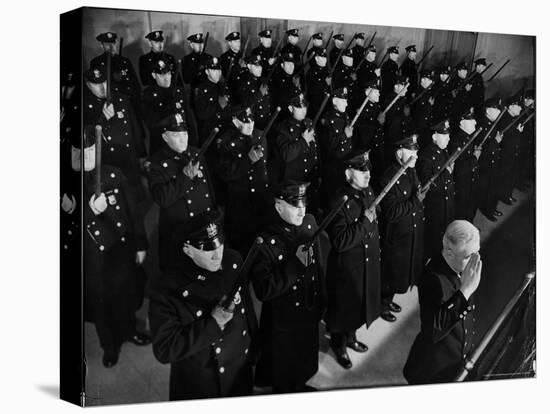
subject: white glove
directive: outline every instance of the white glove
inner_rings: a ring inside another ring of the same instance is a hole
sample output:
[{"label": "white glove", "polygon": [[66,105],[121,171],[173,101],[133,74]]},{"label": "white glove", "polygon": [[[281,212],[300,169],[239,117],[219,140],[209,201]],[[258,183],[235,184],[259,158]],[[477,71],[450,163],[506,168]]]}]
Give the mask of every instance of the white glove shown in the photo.
[{"label": "white glove", "polygon": [[136,254],[136,264],[139,265],[143,264],[144,261],[146,257],[146,251],[144,250],[142,251],[137,251]]},{"label": "white glove", "polygon": [[95,215],[98,215],[104,212],[107,208],[107,201],[106,197],[104,193],[101,193],[99,197],[96,198],[95,194],[91,197],[89,201],[89,205],[91,209]]}]

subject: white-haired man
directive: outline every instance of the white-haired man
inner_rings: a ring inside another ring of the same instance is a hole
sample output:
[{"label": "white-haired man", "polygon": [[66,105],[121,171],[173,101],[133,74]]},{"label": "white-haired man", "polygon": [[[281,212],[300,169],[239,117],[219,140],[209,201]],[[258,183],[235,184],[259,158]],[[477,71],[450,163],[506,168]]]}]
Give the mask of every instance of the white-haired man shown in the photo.
[{"label": "white-haired man", "polygon": [[472,347],[472,339],[474,335],[474,316],[475,306],[471,297],[480,284],[482,264],[479,253],[480,237],[478,229],[466,220],[455,220],[449,224],[443,237],[443,248],[440,255],[431,259],[426,266],[423,281],[419,286],[419,297],[421,316],[421,329],[410,351],[403,373],[409,384],[418,384],[454,381]]}]

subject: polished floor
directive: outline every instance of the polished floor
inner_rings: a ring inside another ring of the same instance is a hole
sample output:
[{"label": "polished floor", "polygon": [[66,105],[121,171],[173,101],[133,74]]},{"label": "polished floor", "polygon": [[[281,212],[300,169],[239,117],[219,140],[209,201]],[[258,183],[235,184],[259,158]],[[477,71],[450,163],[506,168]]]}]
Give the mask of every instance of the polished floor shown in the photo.
[{"label": "polished floor", "polygon": [[[534,240],[534,196],[532,190],[526,193],[514,192],[517,201],[513,206],[499,205],[504,214],[497,222],[490,222],[478,213],[473,223],[481,230],[482,240],[481,252],[484,263],[482,279],[477,295],[478,319],[477,333],[481,336],[488,328],[521,283],[525,274],[534,268],[535,253]],[[397,296],[396,300],[403,308],[395,323],[389,323],[378,318],[367,331],[363,326],[358,332],[358,338],[369,346],[369,351],[364,354],[349,352],[353,365],[350,370],[343,369],[336,362],[329,347],[323,324],[320,328],[321,343],[319,357],[320,362],[317,374],[308,383],[318,389],[328,389],[399,385],[406,384],[401,372],[411,345],[419,329],[419,312],[416,287],[407,293]],[[88,370],[86,380],[87,406],[164,401],[168,399],[168,382],[169,366],[160,364],[154,357],[150,346],[140,347],[127,343],[123,345],[118,364],[110,369],[104,368],[101,362],[102,352],[93,325],[86,323],[85,328],[85,349]],[[149,236],[155,236],[152,223],[156,223],[157,208],[151,205],[147,210],[146,225]],[[143,328],[147,329],[147,300],[137,314]],[[145,266],[148,273],[155,271],[155,263],[151,261]],[[257,394],[268,393],[270,389],[255,389]]]}]

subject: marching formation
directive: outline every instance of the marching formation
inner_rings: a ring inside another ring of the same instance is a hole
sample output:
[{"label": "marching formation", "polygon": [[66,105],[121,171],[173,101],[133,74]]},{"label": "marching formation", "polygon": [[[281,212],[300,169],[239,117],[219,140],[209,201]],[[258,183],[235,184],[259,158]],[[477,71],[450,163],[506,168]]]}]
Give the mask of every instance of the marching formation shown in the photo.
[{"label": "marching formation", "polygon": [[[62,254],[80,256],[80,230],[84,241],[85,319],[94,322],[104,354],[105,367],[116,365],[122,342],[151,346],[157,360],[171,365],[170,400],[251,394],[254,386],[271,386],[274,393],[312,390],[306,383],[318,370],[320,322],[324,320],[336,361],[345,369],[353,367],[348,352],[368,352],[368,346],[358,340],[355,331],[379,318],[392,324],[401,310],[393,296],[418,285],[423,326],[404,369],[409,383],[449,381],[467,354],[473,299],[480,278],[479,233],[471,223],[478,210],[492,222],[502,216],[496,203],[513,204],[513,188],[525,191],[534,179],[534,92],[523,87],[514,96],[486,99],[484,74],[489,67],[485,59],[427,70],[422,65],[431,48],[417,61],[415,44],[408,46],[402,64],[398,45],[389,45],[382,57],[366,33],[311,35],[304,50],[298,47],[299,29],[290,29],[272,46],[273,31],[267,28],[243,43],[239,31],[226,35],[227,50],[218,58],[207,53],[209,34],[197,33],[187,38],[191,52],[180,59],[164,52],[165,36],[159,29],[146,35],[152,50],[139,58],[138,73],[129,59],[121,55],[122,40],[112,31],[96,36],[105,52],[92,60],[79,85],[80,74],[68,72],[62,83]],[[150,336],[136,330],[135,311],[142,306],[146,283],[142,265],[154,240],[147,240],[141,203],[152,199],[158,206],[158,257],[161,275],[148,283]],[[250,288],[262,305],[258,322]],[[72,217],[76,208],[83,211],[83,227]]]}]

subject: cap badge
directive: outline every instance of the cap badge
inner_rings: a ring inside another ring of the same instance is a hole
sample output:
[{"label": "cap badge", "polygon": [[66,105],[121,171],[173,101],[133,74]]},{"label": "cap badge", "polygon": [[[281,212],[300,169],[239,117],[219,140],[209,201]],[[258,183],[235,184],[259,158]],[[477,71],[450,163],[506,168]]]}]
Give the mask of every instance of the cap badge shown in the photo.
[{"label": "cap badge", "polygon": [[206,229],[208,238],[211,238],[217,235],[217,227],[215,223],[211,223]]},{"label": "cap badge", "polygon": [[414,144],[417,144],[417,135],[415,134],[412,135],[412,140]]},{"label": "cap badge", "polygon": [[109,32],[108,34],[107,32],[107,37],[110,38],[112,38],[112,34]]},{"label": "cap badge", "polygon": [[160,68],[163,69],[164,69],[165,65],[164,61],[160,60],[159,61],[158,63]]}]

